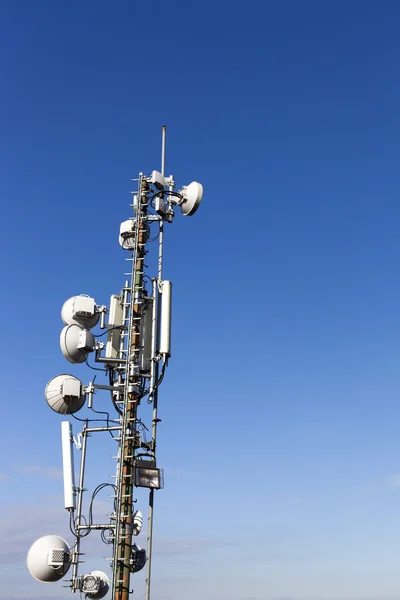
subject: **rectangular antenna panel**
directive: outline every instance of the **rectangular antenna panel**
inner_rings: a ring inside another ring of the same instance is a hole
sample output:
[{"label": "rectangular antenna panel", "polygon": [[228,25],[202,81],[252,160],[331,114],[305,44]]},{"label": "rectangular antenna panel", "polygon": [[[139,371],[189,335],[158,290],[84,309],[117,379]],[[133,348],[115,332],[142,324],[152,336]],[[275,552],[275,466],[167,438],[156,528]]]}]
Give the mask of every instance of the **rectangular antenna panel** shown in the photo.
[{"label": "rectangular antenna panel", "polygon": [[155,209],[156,213],[163,217],[166,215],[166,207],[165,202],[162,197],[157,197],[155,200]]},{"label": "rectangular antenna panel", "polygon": [[163,189],[166,185],[165,177],[159,172],[154,170],[153,169],[150,181],[153,185],[159,189]]},{"label": "rectangular antenna panel", "polygon": [[[109,326],[119,326],[123,325],[123,309],[120,296],[116,295],[112,295],[110,299],[109,322]],[[121,334],[121,329],[114,329],[109,331],[108,336],[108,340],[106,346],[106,352],[105,356],[108,358],[118,358],[119,354]]]},{"label": "rectangular antenna panel", "polygon": [[143,373],[149,373],[151,366],[151,360],[153,356],[152,339],[153,341],[153,297],[146,300],[143,317],[141,321],[141,357],[140,368]]},{"label": "rectangular antenna panel", "polygon": [[159,353],[169,357],[171,354],[171,306],[172,282],[164,280],[162,283],[161,304],[161,320],[160,343]]},{"label": "rectangular antenna panel", "polygon": [[75,488],[74,473],[73,448],[72,445],[72,427],[69,421],[63,421],[61,424],[62,448],[63,471],[64,487],[64,505],[67,510],[75,509],[75,496],[74,492]]}]

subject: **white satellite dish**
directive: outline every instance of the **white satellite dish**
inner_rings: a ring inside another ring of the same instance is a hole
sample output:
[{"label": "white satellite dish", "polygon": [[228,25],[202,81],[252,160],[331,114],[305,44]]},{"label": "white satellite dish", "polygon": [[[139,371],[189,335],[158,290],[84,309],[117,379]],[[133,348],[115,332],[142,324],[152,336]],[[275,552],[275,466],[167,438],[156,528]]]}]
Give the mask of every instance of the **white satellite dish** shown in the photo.
[{"label": "white satellite dish", "polygon": [[45,397],[48,404],[51,409],[60,414],[72,414],[80,410],[83,406],[86,399],[86,395],[83,390],[83,383],[77,378],[72,375],[66,374],[62,374],[55,377],[48,382],[45,391]]},{"label": "white satellite dish", "polygon": [[94,350],[95,346],[95,339],[92,333],[77,324],[71,324],[64,327],[61,333],[60,340],[61,351],[66,359],[73,364],[82,363],[86,360],[88,353]]},{"label": "white satellite dish", "polygon": [[96,304],[93,298],[82,294],[70,298],[64,302],[61,312],[62,321],[67,325],[77,324],[88,330],[94,327],[98,323],[100,316],[99,312],[96,312]]},{"label": "white satellite dish", "polygon": [[30,548],[27,555],[27,566],[30,573],[38,582],[49,583],[58,581],[63,578],[70,568],[70,549],[66,541],[58,535],[47,535],[36,540]]},{"label": "white satellite dish", "polygon": [[192,216],[197,210],[201,202],[203,195],[203,187],[200,183],[196,182],[192,182],[187,186],[183,186],[181,191],[181,195],[182,201],[180,205],[182,214],[185,216]]},{"label": "white satellite dish", "polygon": [[107,594],[109,590],[109,586],[110,582],[108,577],[105,573],[101,571],[95,570],[86,575],[83,576],[82,587],[82,591],[87,597],[91,599],[96,600],[104,598]]}]

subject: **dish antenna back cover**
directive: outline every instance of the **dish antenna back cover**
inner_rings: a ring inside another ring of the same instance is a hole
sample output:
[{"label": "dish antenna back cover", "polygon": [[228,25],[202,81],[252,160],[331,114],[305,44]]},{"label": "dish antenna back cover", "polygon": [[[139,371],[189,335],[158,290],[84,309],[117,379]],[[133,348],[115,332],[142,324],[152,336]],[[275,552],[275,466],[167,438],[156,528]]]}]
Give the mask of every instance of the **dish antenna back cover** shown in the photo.
[{"label": "dish antenna back cover", "polygon": [[50,408],[56,412],[63,415],[72,414],[80,410],[85,403],[86,395],[83,391],[83,385],[81,381],[72,375],[66,374],[61,374],[50,380],[45,389],[45,398]]},{"label": "dish antenna back cover", "polygon": [[[68,361],[74,364],[83,363],[86,359],[90,350],[93,350],[95,341],[94,340],[94,336],[88,331],[84,329],[78,324],[71,324],[63,328],[60,337],[60,344],[63,355]],[[85,332],[85,344],[82,348],[82,338],[81,334]]]},{"label": "dish antenna back cover", "polygon": [[79,296],[74,296],[65,301],[62,307],[61,313],[61,317],[65,325],[79,324],[84,328],[88,330],[96,326],[101,315],[95,311],[95,303],[94,299],[84,295],[77,295]]},{"label": "dish antenna back cover", "polygon": [[182,195],[183,201],[180,206],[183,216],[192,216],[197,210],[201,202],[203,195],[203,187],[200,183],[196,182],[191,182],[188,186],[184,186],[181,193]]},{"label": "dish antenna back cover", "polygon": [[70,568],[70,549],[66,541],[58,535],[47,535],[36,540],[30,548],[27,555],[27,566],[30,573],[37,581],[44,583],[49,583],[58,581],[63,578]]}]

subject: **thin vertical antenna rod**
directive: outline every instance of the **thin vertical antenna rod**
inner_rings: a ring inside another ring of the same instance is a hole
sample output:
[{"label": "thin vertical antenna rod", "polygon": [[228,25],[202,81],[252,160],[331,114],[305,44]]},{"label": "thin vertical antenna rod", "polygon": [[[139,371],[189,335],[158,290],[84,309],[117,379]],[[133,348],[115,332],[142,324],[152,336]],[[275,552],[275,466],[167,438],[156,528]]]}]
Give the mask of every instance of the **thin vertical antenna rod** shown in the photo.
[{"label": "thin vertical antenna rod", "polygon": [[162,126],[162,144],[161,163],[161,171],[162,175],[165,175],[165,168],[166,148],[166,126]]}]

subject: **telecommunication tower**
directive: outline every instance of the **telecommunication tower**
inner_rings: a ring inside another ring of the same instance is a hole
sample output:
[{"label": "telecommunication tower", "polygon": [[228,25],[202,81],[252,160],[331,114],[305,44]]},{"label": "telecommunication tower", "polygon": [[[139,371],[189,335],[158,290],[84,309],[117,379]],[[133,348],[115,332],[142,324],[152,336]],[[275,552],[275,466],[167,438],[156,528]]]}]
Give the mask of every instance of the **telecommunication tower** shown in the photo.
[{"label": "telecommunication tower", "polygon": [[[60,343],[63,355],[72,364],[86,363],[90,353],[108,376],[106,384],[96,383],[95,379],[87,385],[75,376],[67,374],[57,375],[47,385],[44,395],[50,408],[62,415],[73,415],[86,405],[89,416],[80,419],[84,425],[75,438],[70,421],[62,421],[61,430],[64,485],[64,505],[69,514],[73,544],[68,544],[60,535],[46,535],[35,541],[28,551],[27,565],[32,577],[44,583],[61,581],[71,569],[71,577],[66,581],[72,592],[78,592],[93,600],[103,598],[109,593],[112,600],[127,600],[131,593],[131,575],[146,568],[145,599],[150,600],[154,491],[163,487],[163,470],[157,463],[158,394],[171,353],[171,307],[172,283],[163,278],[164,224],[173,222],[177,206],[185,217],[194,215],[202,199],[203,189],[200,183],[193,182],[177,191],[174,177],[165,175],[166,127],[162,128],[161,170],[146,176],[141,172],[136,180],[137,188],[133,194],[133,215],[120,225],[119,244],[131,254],[128,259],[131,269],[120,293],[112,295],[109,306],[98,305],[92,297],[82,294],[69,298],[62,307],[61,316],[65,326],[61,332]],[[114,483],[106,482],[97,486],[92,494],[87,517],[83,512],[87,448],[90,437],[110,433],[116,442],[116,470]],[[84,540],[94,530],[100,531],[102,540],[113,548],[109,573],[97,570],[81,574]],[[113,503],[108,523],[94,523],[92,507],[96,495],[106,487],[110,490]],[[147,549],[141,549],[132,539],[142,531],[143,513],[135,508],[137,488],[148,488]],[[98,427],[98,412],[95,408],[97,394],[104,391],[109,395],[110,411]],[[148,253],[147,243],[158,239],[158,252],[154,272],[149,274],[145,259]],[[151,424],[145,425],[142,408],[144,402],[151,405]],[[79,482],[75,484],[74,455],[80,451]],[[97,326],[105,332],[96,335],[91,330]],[[144,430],[151,431],[151,440],[143,435]],[[107,337],[106,344],[100,340],[105,333]]]}]

